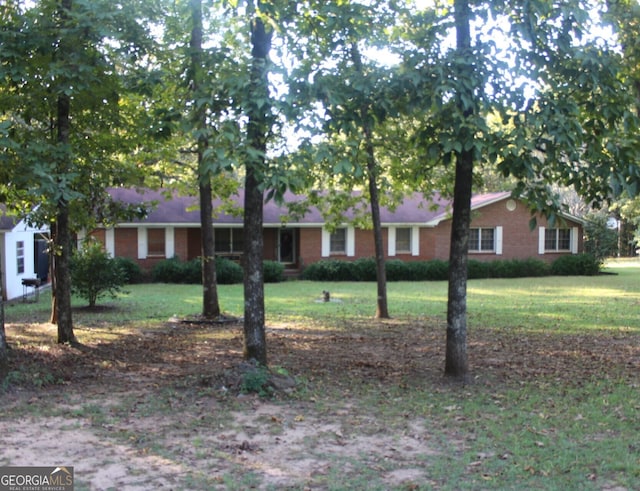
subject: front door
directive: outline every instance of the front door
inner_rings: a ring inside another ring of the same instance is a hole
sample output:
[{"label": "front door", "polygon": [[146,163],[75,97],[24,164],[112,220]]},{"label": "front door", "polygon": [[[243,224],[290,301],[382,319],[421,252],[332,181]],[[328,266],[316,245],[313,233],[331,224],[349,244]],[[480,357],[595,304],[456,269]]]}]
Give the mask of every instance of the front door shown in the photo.
[{"label": "front door", "polygon": [[296,260],[295,253],[295,234],[293,229],[282,228],[279,229],[278,242],[278,260],[283,263],[293,264]]}]

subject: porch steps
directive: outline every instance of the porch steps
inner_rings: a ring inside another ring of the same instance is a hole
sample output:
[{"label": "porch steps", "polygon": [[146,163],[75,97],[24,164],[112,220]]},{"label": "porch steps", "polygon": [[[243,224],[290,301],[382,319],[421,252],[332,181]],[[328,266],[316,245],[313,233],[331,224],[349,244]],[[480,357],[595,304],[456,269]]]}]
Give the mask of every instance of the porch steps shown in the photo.
[{"label": "porch steps", "polygon": [[283,274],[286,280],[287,279],[297,279],[299,278],[301,274],[301,270],[298,268],[285,268]]}]

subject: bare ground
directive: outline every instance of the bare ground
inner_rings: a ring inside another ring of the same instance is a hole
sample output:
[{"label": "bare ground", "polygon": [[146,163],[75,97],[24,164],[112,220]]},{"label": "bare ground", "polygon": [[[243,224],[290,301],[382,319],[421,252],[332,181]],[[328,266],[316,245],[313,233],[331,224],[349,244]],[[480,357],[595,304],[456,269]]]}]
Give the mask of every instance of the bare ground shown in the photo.
[{"label": "bare ground", "polygon": [[[390,489],[435,489],[442,483],[432,482],[420,462],[441,451],[436,436],[426,420],[411,413],[393,412],[394,399],[409,391],[423,391],[427,405],[429,392],[455,390],[443,378],[445,331],[441,321],[429,318],[385,321],[361,320],[334,330],[298,325],[271,325],[268,330],[270,366],[280,368],[279,373],[296,377],[297,386],[277,383],[270,398],[240,392],[247,368],[242,363],[242,325],[231,323],[220,324],[169,322],[164,327],[73,347],[53,345],[53,325],[7,325],[8,338],[14,341],[10,365],[30,378],[14,381],[2,395],[0,423],[0,465],[74,465],[77,489],[105,490],[254,489],[327,489],[344,474],[367,490],[367,472],[373,473]],[[517,338],[506,331],[484,330],[470,333],[469,346],[475,387],[488,388],[544,379],[574,383],[607,373],[614,377],[637,378],[640,365],[640,347],[632,334],[592,336],[537,334]],[[374,406],[385,400],[385,407],[365,408],[369,395]]]}]

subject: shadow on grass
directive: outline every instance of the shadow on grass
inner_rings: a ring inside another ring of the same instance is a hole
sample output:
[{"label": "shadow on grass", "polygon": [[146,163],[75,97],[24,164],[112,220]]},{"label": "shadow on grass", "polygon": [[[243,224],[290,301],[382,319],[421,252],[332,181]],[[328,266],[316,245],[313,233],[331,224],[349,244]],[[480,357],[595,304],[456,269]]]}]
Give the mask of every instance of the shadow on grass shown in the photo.
[{"label": "shadow on grass", "polygon": [[[217,387],[224,384],[224,374],[242,362],[243,336],[241,323],[167,323],[154,328],[136,329],[123,333],[104,328],[84,328],[90,335],[79,333],[80,345],[57,345],[52,332],[55,326],[33,325],[8,325],[9,340],[20,339],[11,349],[4,387],[40,387],[59,384],[76,385],[85,391],[100,386],[99,390],[123,390],[133,385],[161,388],[190,383]],[[270,367],[279,367],[308,384],[323,386],[352,387],[373,383],[399,387],[441,386],[443,382],[445,331],[442,320],[426,318],[419,320],[356,320],[338,329],[314,329],[303,326],[267,327],[267,337]],[[623,377],[640,369],[640,346],[634,333],[567,335],[555,333],[524,333],[516,331],[475,329],[469,333],[468,346],[473,383],[487,385],[546,380],[555,380],[572,385],[597,377]]]}]

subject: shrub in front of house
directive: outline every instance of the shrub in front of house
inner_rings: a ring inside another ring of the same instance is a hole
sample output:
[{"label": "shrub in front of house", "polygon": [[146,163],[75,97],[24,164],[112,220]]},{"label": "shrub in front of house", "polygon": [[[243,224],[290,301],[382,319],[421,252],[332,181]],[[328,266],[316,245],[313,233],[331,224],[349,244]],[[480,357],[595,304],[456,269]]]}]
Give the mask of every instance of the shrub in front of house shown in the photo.
[{"label": "shrub in front of house", "polygon": [[185,275],[186,269],[184,263],[177,257],[173,257],[173,258],[162,260],[155,265],[152,270],[152,281],[162,283],[188,283],[185,279]]},{"label": "shrub in front of house", "polygon": [[364,258],[360,258],[354,261],[351,265],[352,269],[353,269],[354,281],[376,281],[377,275],[377,267],[375,258],[371,257]]},{"label": "shrub in front of house", "polygon": [[243,282],[243,268],[237,263],[222,257],[216,257],[216,276],[218,284],[237,284]]},{"label": "shrub in front of house", "polygon": [[448,279],[448,274],[449,266],[448,261],[438,260],[432,260],[430,261],[417,261],[411,262],[408,271],[408,276],[407,280],[412,281],[444,281]]},{"label": "shrub in front of house", "polygon": [[183,266],[183,282],[189,284],[202,284],[202,270],[201,259],[197,258],[185,262]]},{"label": "shrub in front of house", "polygon": [[[376,281],[376,267],[374,258],[364,258],[353,261],[335,260],[323,260],[310,265],[303,271],[302,279],[314,281]],[[551,274],[551,267],[542,260],[532,258],[523,260],[507,260],[481,261],[472,259],[468,260],[468,279],[538,277]],[[388,281],[448,281],[449,262],[442,260],[418,261],[403,261],[399,259],[391,259],[386,261],[386,275]]]},{"label": "shrub in front of house", "polygon": [[391,259],[386,261],[386,277],[388,281],[406,281],[410,279],[410,263],[405,262],[399,259]]},{"label": "shrub in front of house", "polygon": [[115,257],[114,261],[123,272],[125,277],[125,282],[130,284],[141,283],[144,278],[144,274],[141,269],[139,265],[132,259],[124,257]]},{"label": "shrub in front of house", "polygon": [[[194,284],[202,284],[202,276],[201,262],[200,258],[187,261],[182,261],[177,257],[164,260],[156,264],[152,271],[152,281],[163,283]],[[230,284],[241,283],[243,280],[243,272],[241,266],[227,259],[218,257],[216,260],[216,276],[218,284]]]},{"label": "shrub in front of house", "polygon": [[522,260],[518,259],[510,260],[497,260],[487,263],[488,271],[488,278],[508,278],[531,277],[536,277],[545,276],[550,274],[550,268],[548,264],[541,260],[532,258]]},{"label": "shrub in front of house", "polygon": [[122,291],[122,287],[126,281],[125,273],[114,259],[103,249],[102,244],[94,240],[84,243],[81,249],[75,252],[71,261],[71,291],[87,301],[90,307],[94,307],[98,299],[103,296],[115,297],[118,292]]},{"label": "shrub in front of house", "polygon": [[301,276],[302,279],[314,281],[357,281],[357,276],[353,267],[354,262],[338,260],[322,260],[315,263],[308,265],[304,270]]},{"label": "shrub in front of house", "polygon": [[275,283],[284,281],[284,265],[278,261],[265,260],[263,264],[264,278],[264,283]]},{"label": "shrub in front of house", "polygon": [[471,259],[469,259],[467,267],[468,275],[468,279],[482,279],[489,278],[491,269],[489,262],[482,261]]},{"label": "shrub in front of house", "polygon": [[554,261],[551,265],[551,272],[553,275],[566,276],[582,275],[587,276],[599,275],[601,263],[595,256],[585,253],[584,254],[570,255],[563,256]]},{"label": "shrub in front of house", "polygon": [[549,264],[539,259],[533,258],[530,258],[522,260],[513,260],[519,265],[520,277],[535,277],[548,276],[551,272]]}]

